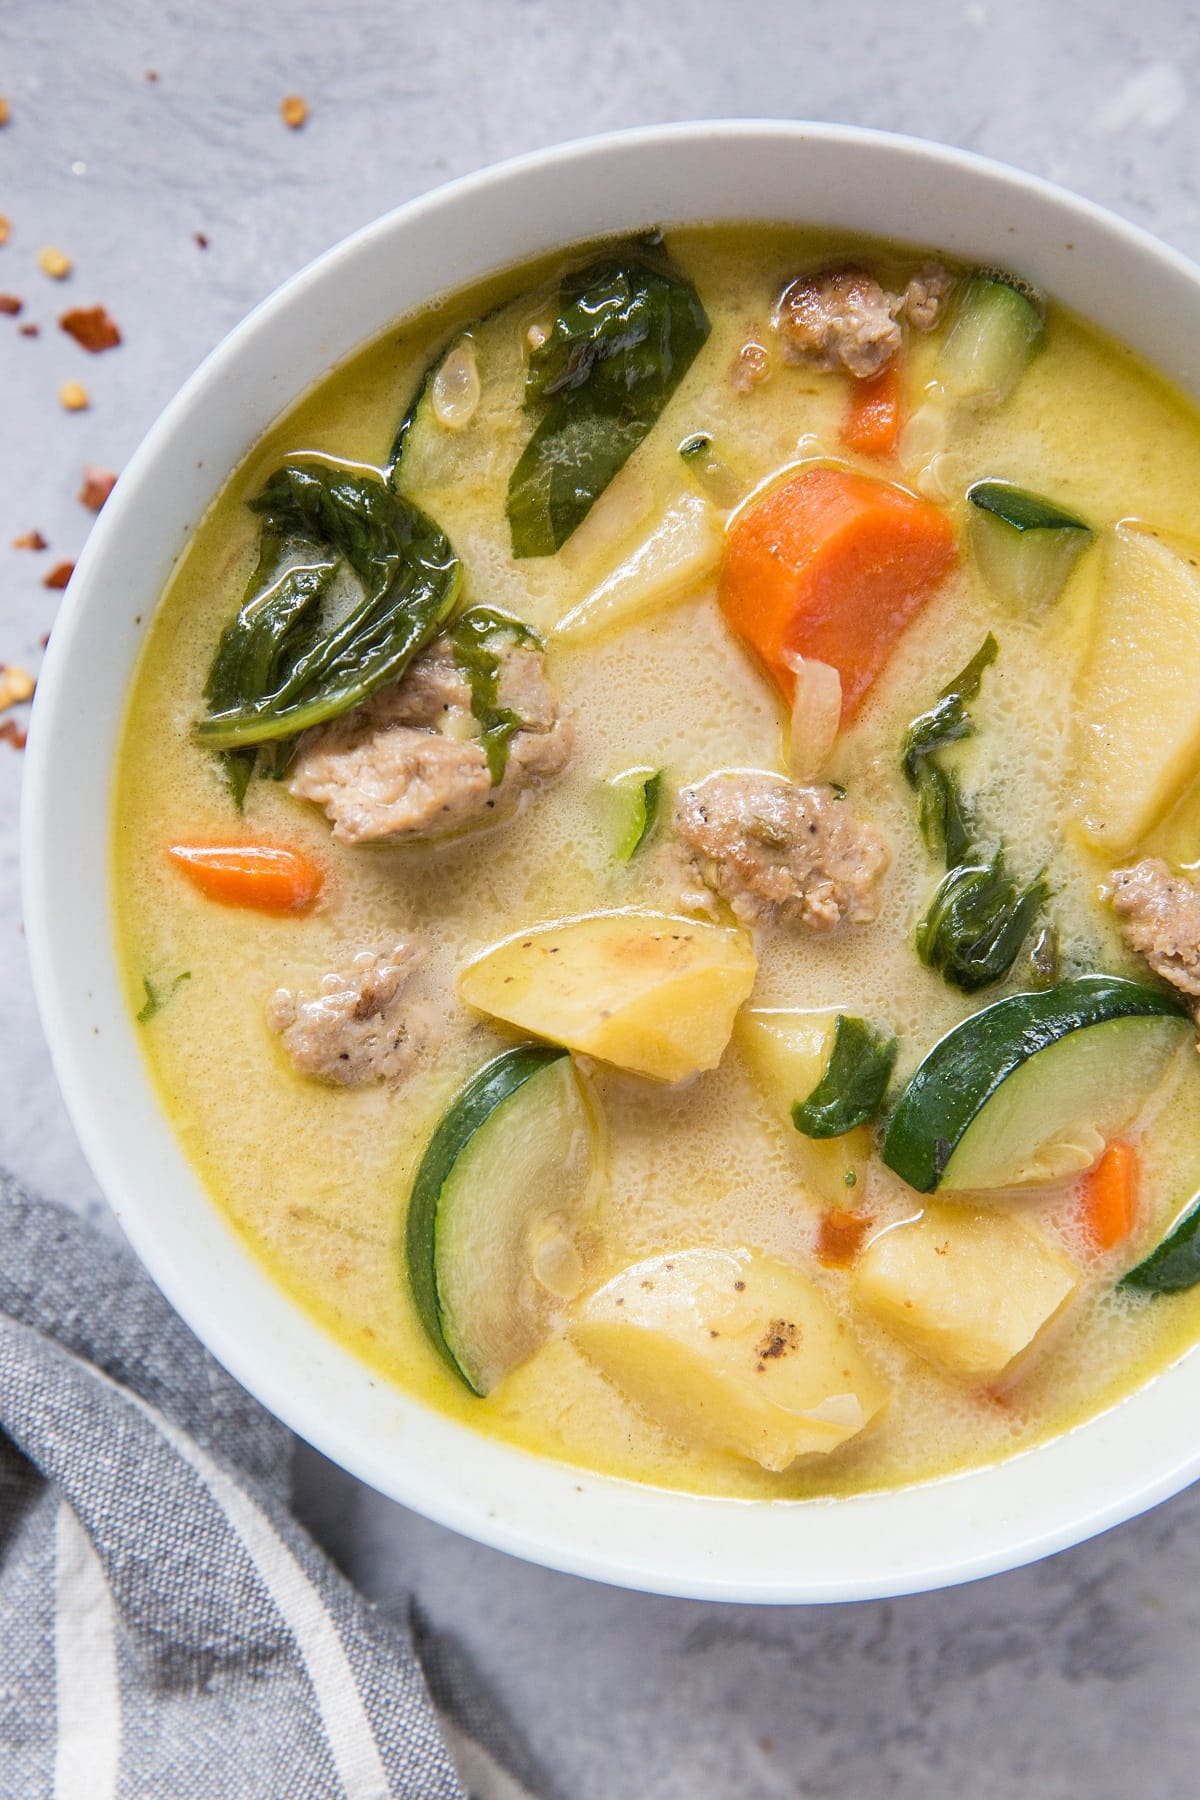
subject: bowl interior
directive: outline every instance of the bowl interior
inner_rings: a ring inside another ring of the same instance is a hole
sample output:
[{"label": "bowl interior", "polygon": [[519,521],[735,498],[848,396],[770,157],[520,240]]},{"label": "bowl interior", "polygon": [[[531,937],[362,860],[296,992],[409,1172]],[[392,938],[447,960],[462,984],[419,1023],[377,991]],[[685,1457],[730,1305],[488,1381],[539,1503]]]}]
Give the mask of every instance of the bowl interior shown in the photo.
[{"label": "bowl interior", "polygon": [[23,813],[25,920],[38,999],[60,1082],[85,1152],[126,1233],[168,1298],[214,1353],[262,1402],[328,1456],[390,1496],[482,1541],[560,1569],[674,1595],[767,1601],[835,1600],[909,1592],[997,1571],[1079,1540],[1172,1494],[1200,1472],[1200,1429],[1179,1426],[1200,1414],[1200,1358],[1190,1356],[1116,1408],[1057,1440],[998,1466],[906,1490],[834,1501],[758,1503],[689,1497],[583,1473],[478,1436],[387,1385],[336,1344],[273,1285],[200,1185],[160,1112],[118,985],[109,875],[111,780],[127,689],[143,635],[177,555],[232,468],[289,404],[351,351],[437,296],[570,242],[659,224],[740,221],[808,223],[938,247],[962,259],[1009,264],[1146,356],[1187,392],[1200,398],[1200,273],[1162,245],[1085,202],[999,165],[921,142],[841,128],[752,122],[669,127],[588,141],[500,166],[402,208],[332,250],[260,306],[210,357],[163,415],[127,469],[81,557],[47,655],[30,734]]}]

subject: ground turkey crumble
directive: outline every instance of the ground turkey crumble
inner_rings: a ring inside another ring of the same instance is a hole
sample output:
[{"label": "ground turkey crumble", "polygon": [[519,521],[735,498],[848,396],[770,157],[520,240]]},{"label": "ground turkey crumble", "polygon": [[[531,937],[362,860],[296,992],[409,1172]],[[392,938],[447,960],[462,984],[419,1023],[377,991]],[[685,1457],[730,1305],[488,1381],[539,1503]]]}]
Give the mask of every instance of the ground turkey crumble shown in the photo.
[{"label": "ground turkey crumble", "polygon": [[289,782],[290,793],[323,807],[339,843],[354,844],[440,838],[513,811],[522,791],[561,772],[571,750],[571,732],[546,681],[541,651],[517,646],[504,652],[497,702],[523,721],[509,741],[507,766],[500,782],[493,785],[471,706],[471,692],[445,640],[438,640],[412,664],[400,682],[381,690],[359,708],[303,737]]},{"label": "ground turkey crumble", "polygon": [[891,857],[886,843],[875,829],[859,820],[831,786],[798,786],[773,773],[718,773],[680,792],[676,812],[676,830],[703,882],[730,904],[737,918],[748,923],[774,919],[786,924],[799,923],[818,933],[829,933],[844,921],[862,924],[876,919],[880,905],[879,885]]},{"label": "ground turkey crumble", "polygon": [[1109,890],[1125,944],[1143,956],[1151,969],[1185,994],[1200,998],[1200,888],[1182,876],[1174,876],[1162,859],[1148,858],[1112,874]]},{"label": "ground turkey crumble", "polygon": [[322,976],[315,995],[279,988],[267,1005],[267,1019],[300,1073],[337,1085],[382,1081],[398,1086],[439,1047],[442,1029],[437,1007],[430,1001],[405,999],[403,992],[412,974],[426,961],[427,951],[416,939],[403,939],[392,947],[359,951],[345,965]]},{"label": "ground turkey crumble", "polygon": [[940,265],[925,264],[901,294],[889,292],[868,272],[854,267],[824,270],[798,277],[783,290],[773,318],[786,361],[824,370],[843,369],[864,380],[877,374],[893,359],[902,342],[901,319],[906,316],[918,332],[933,330],[954,280]]}]

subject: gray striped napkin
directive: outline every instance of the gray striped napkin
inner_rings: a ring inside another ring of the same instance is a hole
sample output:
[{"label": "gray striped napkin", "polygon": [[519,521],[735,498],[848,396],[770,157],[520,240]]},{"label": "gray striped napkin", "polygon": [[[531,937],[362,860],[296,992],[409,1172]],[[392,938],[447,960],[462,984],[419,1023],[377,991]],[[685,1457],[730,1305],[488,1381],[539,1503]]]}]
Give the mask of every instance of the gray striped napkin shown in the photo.
[{"label": "gray striped napkin", "polygon": [[287,1510],[291,1437],[218,1366],[162,1299],[130,1254],[63,1210],[32,1199],[0,1177],[0,1795],[11,1800],[450,1800],[534,1800],[529,1771],[449,1646],[422,1632],[420,1661],[411,1634],[378,1613],[337,1573]]}]

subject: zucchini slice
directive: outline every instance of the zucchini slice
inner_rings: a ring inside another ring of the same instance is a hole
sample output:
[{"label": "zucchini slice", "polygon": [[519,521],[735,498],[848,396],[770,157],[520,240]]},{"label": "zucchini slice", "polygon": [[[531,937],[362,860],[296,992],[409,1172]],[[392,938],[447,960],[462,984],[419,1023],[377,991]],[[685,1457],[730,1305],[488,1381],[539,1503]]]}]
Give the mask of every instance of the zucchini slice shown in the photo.
[{"label": "zucchini slice", "polygon": [[645,845],[654,832],[657,824],[663,795],[664,770],[633,769],[613,778],[608,785],[614,828],[614,853],[619,862],[628,863]]},{"label": "zucchini slice", "polygon": [[976,561],[988,585],[1004,599],[1031,613],[1045,612],[1059,597],[1078,559],[1092,541],[1095,533],[1083,520],[1039,496],[1006,481],[986,480],[974,483],[966,493],[972,505],[971,534]]},{"label": "zucchini slice", "polygon": [[959,1024],[932,1049],[913,1075],[890,1121],[882,1149],[883,1161],[917,1191],[1009,1188],[1055,1180],[1090,1167],[1101,1144],[1128,1126],[1162,1076],[1191,1023],[1186,1008],[1173,996],[1119,976],[1089,975],[999,1001]]},{"label": "zucchini slice", "polygon": [[941,359],[939,374],[946,391],[954,398],[1000,403],[1013,391],[1044,331],[1044,309],[1039,296],[1018,278],[995,269],[974,272],[963,290]]},{"label": "zucchini slice", "polygon": [[407,1271],[415,1308],[431,1343],[472,1391],[484,1397],[511,1368],[528,1358],[554,1332],[563,1303],[581,1285],[582,1269],[571,1231],[588,1190],[595,1159],[594,1123],[568,1053],[557,1046],[525,1045],[506,1051],[479,1071],[456,1096],[433,1133],[412,1187],[406,1226]]},{"label": "zucchini slice", "polygon": [[1197,1195],[1171,1232],[1142,1262],[1126,1273],[1118,1286],[1157,1296],[1188,1291],[1200,1282],[1200,1195]]}]

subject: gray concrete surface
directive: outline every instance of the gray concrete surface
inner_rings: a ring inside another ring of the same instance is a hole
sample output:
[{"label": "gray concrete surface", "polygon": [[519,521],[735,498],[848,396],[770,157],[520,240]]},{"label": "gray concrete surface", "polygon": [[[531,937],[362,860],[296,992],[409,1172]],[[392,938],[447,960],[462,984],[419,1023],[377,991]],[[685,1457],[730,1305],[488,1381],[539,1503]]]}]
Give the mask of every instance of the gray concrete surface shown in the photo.
[{"label": "gray concrete surface", "polygon": [[[0,136],[0,209],[13,226],[0,255],[0,290],[25,299],[22,322],[0,316],[0,660],[36,666],[57,598],[39,584],[46,567],[79,551],[91,517],[74,499],[85,460],[117,469],[183,377],[248,307],[317,251],[390,205],[494,158],[572,135],[637,122],[735,114],[837,119],[920,133],[991,153],[1069,184],[1200,255],[1198,11],[1175,0],[1093,3],[775,0],[737,7],[714,0],[615,0],[585,9],[539,0],[256,0],[0,1],[0,88],[13,114]],[[301,1507],[343,1566],[386,1607],[413,1591],[436,1623],[459,1634],[570,1800],[880,1799],[1183,1800],[1200,1786],[1200,1493],[1034,1569],[941,1595],[821,1611],[730,1609],[623,1594],[533,1569],[459,1539],[386,1502],[304,1451],[298,1472]],[[28,1182],[102,1218],[104,1208],[56,1095],[24,967],[15,855],[20,755],[0,742],[0,1160]],[[63,305],[101,301],[126,335],[118,353],[88,358],[53,326]],[[76,262],[70,282],[55,286],[34,265],[41,244],[59,244]],[[276,108],[294,90],[312,107],[305,131],[285,131]],[[55,402],[64,379],[87,384],[93,408],[69,417]],[[8,548],[10,538],[36,526],[53,545],[42,557]]]}]

